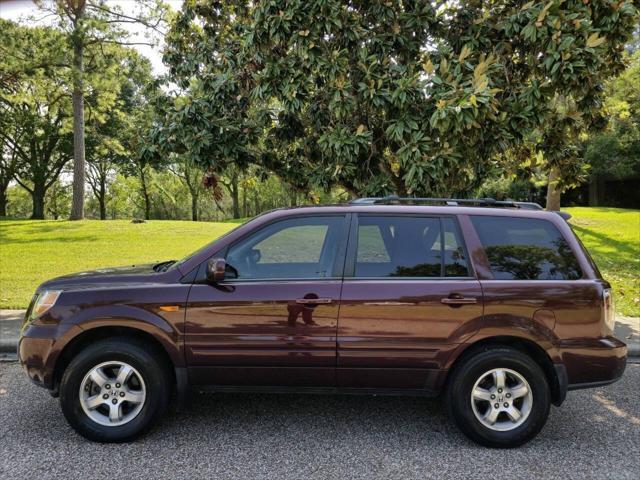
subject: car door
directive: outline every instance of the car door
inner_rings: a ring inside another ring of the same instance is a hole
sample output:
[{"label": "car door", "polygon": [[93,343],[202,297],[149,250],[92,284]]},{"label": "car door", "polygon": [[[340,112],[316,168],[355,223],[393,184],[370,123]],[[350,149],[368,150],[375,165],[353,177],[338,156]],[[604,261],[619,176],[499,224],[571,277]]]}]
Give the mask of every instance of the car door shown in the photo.
[{"label": "car door", "polygon": [[337,320],[348,229],[347,214],[286,218],[267,225],[235,242],[226,250],[227,273],[223,282],[214,285],[201,281],[195,283],[190,291],[185,325],[186,351],[190,382],[222,385],[323,387],[335,385],[336,346]]},{"label": "car door", "polygon": [[481,320],[483,311],[481,288],[471,269],[455,216],[381,215],[359,214],[352,223],[342,295],[338,331],[338,359],[337,384],[343,387],[411,389],[435,388],[443,377],[441,370],[451,352],[465,337],[465,327],[468,322]]}]

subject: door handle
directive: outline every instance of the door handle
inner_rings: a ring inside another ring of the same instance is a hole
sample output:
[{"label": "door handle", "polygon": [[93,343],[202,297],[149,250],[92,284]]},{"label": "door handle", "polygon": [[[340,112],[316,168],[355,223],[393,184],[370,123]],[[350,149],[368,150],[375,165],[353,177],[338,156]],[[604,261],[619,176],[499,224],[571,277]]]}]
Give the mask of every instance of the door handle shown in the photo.
[{"label": "door handle", "polygon": [[332,303],[333,300],[330,298],[303,298],[299,299],[296,299],[296,303],[301,304],[327,304]]},{"label": "door handle", "polygon": [[473,297],[451,296],[450,297],[442,298],[441,301],[442,304],[456,306],[460,305],[477,304],[477,299]]}]

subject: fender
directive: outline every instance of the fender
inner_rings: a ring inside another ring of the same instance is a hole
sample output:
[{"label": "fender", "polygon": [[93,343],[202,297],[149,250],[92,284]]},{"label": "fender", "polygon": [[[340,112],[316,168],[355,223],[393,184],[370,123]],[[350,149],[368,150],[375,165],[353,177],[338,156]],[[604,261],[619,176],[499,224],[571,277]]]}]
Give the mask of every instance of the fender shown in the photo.
[{"label": "fender", "polygon": [[562,363],[561,354],[556,346],[559,340],[555,333],[543,323],[528,317],[504,314],[491,315],[475,319],[462,325],[454,334],[454,336],[461,337],[467,336],[464,342],[459,345],[449,357],[445,368],[449,369],[459,356],[468,348],[481,341],[496,337],[520,339],[533,343],[545,351],[554,364]]},{"label": "fender", "polygon": [[[66,321],[75,325],[84,332],[103,327],[122,327],[136,329],[149,334],[161,344],[169,356],[175,368],[185,367],[184,342],[182,333],[166,319],[153,311],[130,305],[109,305],[94,307],[80,310]],[[183,325],[184,317],[184,309],[180,313],[182,318],[178,325]]]}]

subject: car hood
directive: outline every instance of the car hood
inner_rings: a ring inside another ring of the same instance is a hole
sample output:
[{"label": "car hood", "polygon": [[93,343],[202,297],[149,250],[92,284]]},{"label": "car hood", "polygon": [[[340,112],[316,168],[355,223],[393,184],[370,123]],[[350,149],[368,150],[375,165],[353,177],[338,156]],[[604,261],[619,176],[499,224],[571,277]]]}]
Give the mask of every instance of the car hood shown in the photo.
[{"label": "car hood", "polygon": [[154,264],[144,264],[122,267],[116,267],[104,268],[61,276],[44,282],[37,290],[52,289],[61,289],[61,290],[94,286],[97,284],[127,284],[152,281],[161,274],[153,269]]}]

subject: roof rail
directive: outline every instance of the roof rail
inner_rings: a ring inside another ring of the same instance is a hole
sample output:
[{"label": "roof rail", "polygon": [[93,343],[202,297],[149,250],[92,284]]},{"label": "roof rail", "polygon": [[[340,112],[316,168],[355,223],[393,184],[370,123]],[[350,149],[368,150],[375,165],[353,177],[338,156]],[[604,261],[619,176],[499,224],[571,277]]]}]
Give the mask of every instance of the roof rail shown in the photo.
[{"label": "roof rail", "polygon": [[499,201],[491,198],[473,199],[440,198],[418,197],[401,197],[393,196],[360,198],[352,200],[348,203],[358,205],[364,205],[405,204],[423,204],[427,203],[438,204],[442,204],[448,206],[466,206],[499,207],[516,208],[532,210],[541,210],[543,209],[539,204],[531,202],[520,202],[511,200]]}]

